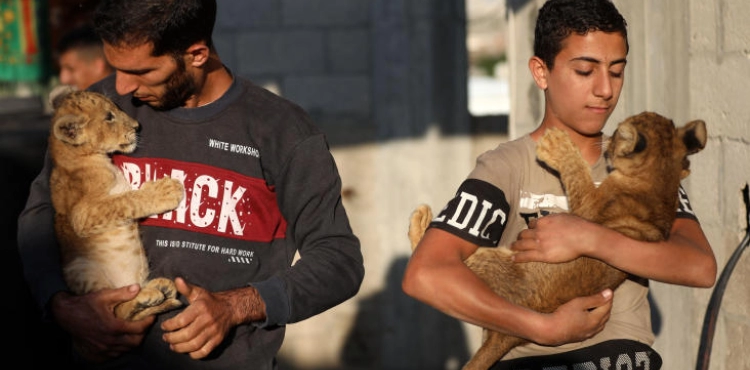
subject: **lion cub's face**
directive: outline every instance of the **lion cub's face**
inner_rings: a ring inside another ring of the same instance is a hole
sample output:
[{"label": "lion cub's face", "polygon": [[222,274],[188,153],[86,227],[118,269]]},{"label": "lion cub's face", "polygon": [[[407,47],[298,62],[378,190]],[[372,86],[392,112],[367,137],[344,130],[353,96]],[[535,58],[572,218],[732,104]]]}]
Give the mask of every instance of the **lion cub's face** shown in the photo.
[{"label": "lion cub's face", "polygon": [[613,170],[628,176],[636,176],[648,171],[657,176],[669,176],[676,175],[684,179],[689,173],[689,161],[686,157],[701,150],[706,146],[707,134],[704,121],[700,120],[690,121],[684,127],[676,128],[671,120],[652,112],[645,112],[629,118],[620,124],[613,135],[605,153]]},{"label": "lion cub's face", "polygon": [[54,114],[52,118],[52,134],[57,139],[79,150],[89,153],[110,154],[116,152],[129,153],[135,150],[139,126],[138,122],[123,112],[105,96],[97,93],[85,91],[74,91],[60,95],[53,100]]}]

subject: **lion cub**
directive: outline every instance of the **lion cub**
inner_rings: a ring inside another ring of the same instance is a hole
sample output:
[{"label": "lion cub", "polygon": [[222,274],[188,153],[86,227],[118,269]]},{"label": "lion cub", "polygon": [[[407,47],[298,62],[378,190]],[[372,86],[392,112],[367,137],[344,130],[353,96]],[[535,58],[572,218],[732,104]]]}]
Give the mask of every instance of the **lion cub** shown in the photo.
[{"label": "lion cub", "polygon": [[54,98],[49,143],[49,151],[53,164],[50,180],[51,199],[55,212],[55,231],[60,245],[64,278],[73,294],[83,294],[105,288],[116,288],[136,283],[141,284],[141,290],[137,297],[115,307],[115,315],[121,319],[136,320],[180,306],[173,280],[163,278],[148,280],[149,267],[138,229],[138,219],[175,209],[183,198],[183,187],[179,181],[169,178],[144,183],[140,190],[133,190],[122,174],[111,161],[110,154],[115,152],[130,153],[135,149],[139,124],[101,94],[83,91],[66,91]]},{"label": "lion cub", "polygon": [[[678,208],[678,191],[681,180],[690,174],[688,156],[703,149],[707,139],[705,124],[701,119],[693,121],[677,129],[671,120],[654,113],[645,112],[622,121],[610,139],[605,154],[612,171],[597,188],[591,177],[590,168],[566,133],[558,129],[549,129],[537,144],[536,157],[558,173],[567,195],[571,213],[613,229],[635,239],[655,242],[667,239]],[[584,257],[562,264],[528,263],[515,264],[510,259],[512,252],[504,247],[494,248],[480,248],[464,262],[499,295],[514,303],[528,307],[540,312],[552,312],[563,303],[576,297],[594,294],[607,288],[614,289],[626,279],[626,273],[597,260]],[[523,339],[485,329],[485,338],[481,347],[463,369],[487,369],[514,347],[526,343]],[[414,250],[432,217],[429,206],[421,205],[412,214],[408,234]]]}]

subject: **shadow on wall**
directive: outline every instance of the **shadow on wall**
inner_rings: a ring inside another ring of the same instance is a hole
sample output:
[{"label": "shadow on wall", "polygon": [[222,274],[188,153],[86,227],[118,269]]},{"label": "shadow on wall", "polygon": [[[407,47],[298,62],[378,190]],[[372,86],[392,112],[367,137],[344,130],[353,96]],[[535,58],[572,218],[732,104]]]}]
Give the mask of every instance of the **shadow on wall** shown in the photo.
[{"label": "shadow on wall", "polygon": [[[394,370],[409,369],[432,370],[458,370],[470,359],[468,344],[462,323],[404,294],[401,288],[401,281],[409,258],[404,257],[394,260],[390,266],[386,279],[386,285],[383,291],[360,299],[356,317],[351,330],[346,337],[340,356],[340,365],[333,367],[314,367],[314,370]],[[278,359],[280,370],[311,370],[311,367],[299,367],[287,362],[281,355]]]},{"label": "shadow on wall", "polygon": [[662,323],[662,318],[661,311],[656,301],[653,296],[653,294],[650,289],[647,296],[651,309],[651,319],[652,329],[653,333],[657,336],[661,333]]},{"label": "shadow on wall", "polygon": [[386,286],[383,291],[361,300],[357,317],[342,352],[342,363],[346,369],[459,369],[469,358],[468,346],[462,323],[404,294],[401,288],[401,282],[408,260],[404,257],[394,260],[389,269],[386,279]]}]

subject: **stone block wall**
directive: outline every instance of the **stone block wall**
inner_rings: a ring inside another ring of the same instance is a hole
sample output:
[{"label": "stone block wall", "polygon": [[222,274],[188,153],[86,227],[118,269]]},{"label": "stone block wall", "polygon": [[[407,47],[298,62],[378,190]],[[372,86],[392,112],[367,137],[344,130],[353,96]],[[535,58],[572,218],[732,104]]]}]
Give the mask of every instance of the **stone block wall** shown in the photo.
[{"label": "stone block wall", "polygon": [[223,0],[219,2],[214,41],[223,60],[234,73],[248,78],[301,105],[321,124],[342,124],[349,129],[365,130],[372,127],[372,47],[371,16],[373,4],[369,1],[321,0],[260,0],[238,1]]},{"label": "stone block wall", "polygon": [[[676,2],[688,12],[687,25],[689,73],[686,77],[690,104],[687,108],[691,116],[703,119],[707,122],[710,139],[707,152],[693,160],[695,176],[689,177],[689,184],[696,210],[700,215],[713,246],[721,272],[747,231],[747,214],[740,190],[750,182],[750,93],[747,88],[750,84],[750,25],[745,21],[750,15],[750,3],[742,0],[721,0],[705,1],[691,0],[688,7],[682,2]],[[750,358],[746,355],[750,340],[750,298],[747,285],[750,274],[750,253],[744,252],[732,273],[723,298],[712,350],[710,370],[750,369]],[[704,297],[702,292],[693,292],[693,296]]]}]

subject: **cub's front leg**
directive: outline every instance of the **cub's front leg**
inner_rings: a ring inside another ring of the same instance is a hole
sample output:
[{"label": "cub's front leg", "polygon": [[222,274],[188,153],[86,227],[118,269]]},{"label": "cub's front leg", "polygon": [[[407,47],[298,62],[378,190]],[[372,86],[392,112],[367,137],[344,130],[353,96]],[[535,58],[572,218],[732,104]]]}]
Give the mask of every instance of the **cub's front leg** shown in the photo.
[{"label": "cub's front leg", "polygon": [[175,209],[179,204],[183,197],[184,192],[182,184],[177,180],[166,177],[161,179],[144,183],[140,189],[112,195],[97,202],[89,202],[83,201],[74,207],[71,213],[71,225],[76,233],[83,238],[100,233],[111,228],[118,227],[136,220]]},{"label": "cub's front leg", "polygon": [[135,212],[136,218],[142,218],[156,214],[160,214],[177,208],[184,195],[184,189],[182,184],[177,180],[167,177],[144,183],[140,189],[135,192],[139,193],[134,201],[143,206]]},{"label": "cub's front leg", "polygon": [[565,132],[556,128],[550,128],[545,133],[541,139],[537,142],[536,151],[538,159],[559,173],[560,178],[568,198],[570,210],[580,209],[582,203],[587,196],[590,196],[597,190],[592,179],[589,165],[583,158],[579,150]]}]

